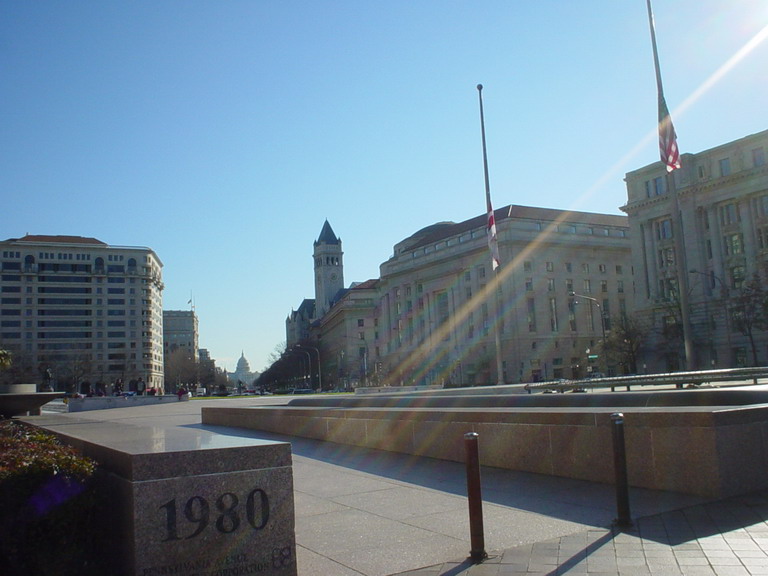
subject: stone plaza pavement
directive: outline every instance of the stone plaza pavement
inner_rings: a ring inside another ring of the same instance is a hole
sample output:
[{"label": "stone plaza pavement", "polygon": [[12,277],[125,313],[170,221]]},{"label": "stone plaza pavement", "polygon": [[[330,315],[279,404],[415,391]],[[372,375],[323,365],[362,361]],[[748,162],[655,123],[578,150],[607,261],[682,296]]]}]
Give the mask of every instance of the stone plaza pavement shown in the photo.
[{"label": "stone plaza pavement", "polygon": [[461,464],[232,428],[202,426],[200,415],[201,406],[283,404],[291,397],[257,397],[234,399],[200,399],[163,405],[75,413],[68,416],[160,429],[178,426],[200,428],[213,434],[254,437],[288,441],[292,444],[298,572],[300,576],[356,576],[561,575],[733,575],[768,574],[768,492],[714,503],[690,495],[630,489],[630,499],[633,527],[623,532],[610,528],[616,513],[615,490],[609,485],[489,468],[482,468],[483,510],[487,559],[478,565],[468,561],[470,541],[465,468]]}]

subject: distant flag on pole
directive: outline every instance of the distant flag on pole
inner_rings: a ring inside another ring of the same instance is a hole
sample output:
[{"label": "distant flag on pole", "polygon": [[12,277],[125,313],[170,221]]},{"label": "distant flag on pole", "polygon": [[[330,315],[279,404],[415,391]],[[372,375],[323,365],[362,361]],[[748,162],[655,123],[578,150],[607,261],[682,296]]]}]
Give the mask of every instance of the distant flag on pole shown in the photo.
[{"label": "distant flag on pole", "polygon": [[659,138],[660,156],[662,161],[666,166],[667,171],[670,172],[681,167],[677,142],[677,138],[670,114],[663,95],[661,91],[659,93]]},{"label": "distant flag on pole", "polygon": [[656,41],[654,20],[650,0],[646,0],[652,44],[657,85],[658,95],[658,120],[659,142],[660,157],[662,162],[666,165],[667,172],[671,172],[681,167],[676,133],[672,121],[664,96],[659,63]]},{"label": "distant flag on pole", "polygon": [[488,216],[487,221],[487,229],[488,243],[492,259],[492,269],[495,270],[500,264],[500,259],[498,247],[497,235],[494,211],[488,196],[487,201]]},{"label": "distant flag on pole", "polygon": [[492,269],[495,270],[500,266],[500,260],[494,211],[492,205],[490,191],[485,133],[482,93],[482,84],[478,84],[477,87],[479,95],[483,157],[484,167],[485,187],[487,214],[487,233],[488,243],[492,259]]}]

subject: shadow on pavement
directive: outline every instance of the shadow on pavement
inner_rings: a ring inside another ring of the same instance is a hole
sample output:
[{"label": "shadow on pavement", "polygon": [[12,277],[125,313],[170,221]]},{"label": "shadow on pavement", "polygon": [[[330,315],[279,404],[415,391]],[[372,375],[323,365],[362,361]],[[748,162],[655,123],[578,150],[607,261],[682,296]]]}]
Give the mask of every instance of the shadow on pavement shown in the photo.
[{"label": "shadow on pavement", "polygon": [[[606,527],[616,515],[615,492],[613,485],[482,466],[482,494],[484,502],[545,515],[564,520]],[[356,471],[465,497],[466,493],[466,470],[462,463],[376,450],[254,430],[196,424],[191,426],[212,431],[218,434],[290,442],[294,455]],[[633,488],[630,492],[633,517],[640,517],[703,503],[705,498],[692,495]]]}]

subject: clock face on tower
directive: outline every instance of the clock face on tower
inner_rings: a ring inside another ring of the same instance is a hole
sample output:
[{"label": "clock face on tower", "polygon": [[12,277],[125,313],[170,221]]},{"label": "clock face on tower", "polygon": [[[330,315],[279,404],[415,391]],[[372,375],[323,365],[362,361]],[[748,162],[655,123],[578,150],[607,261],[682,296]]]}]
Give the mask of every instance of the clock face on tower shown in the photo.
[{"label": "clock face on tower", "polygon": [[332,273],[330,277],[331,281],[335,281],[337,279],[337,275],[336,273]]}]

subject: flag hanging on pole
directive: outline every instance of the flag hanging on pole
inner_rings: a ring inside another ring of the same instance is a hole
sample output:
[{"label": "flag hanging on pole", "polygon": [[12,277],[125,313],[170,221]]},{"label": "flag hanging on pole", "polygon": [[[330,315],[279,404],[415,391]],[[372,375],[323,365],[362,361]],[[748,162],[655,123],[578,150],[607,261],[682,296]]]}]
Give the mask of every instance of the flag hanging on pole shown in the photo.
[{"label": "flag hanging on pole", "polygon": [[488,167],[486,146],[482,94],[482,84],[477,84],[479,96],[481,124],[485,185],[486,202],[487,212],[487,238],[492,260],[492,269],[495,271],[500,265],[500,260],[494,211],[492,205],[490,194]]},{"label": "flag hanging on pole", "polygon": [[494,212],[489,198],[487,198],[488,210],[487,229],[488,243],[492,259],[492,269],[495,270],[500,264],[495,218]]},{"label": "flag hanging on pole", "polygon": [[681,167],[676,133],[672,121],[664,96],[659,63],[656,41],[654,20],[650,0],[646,0],[652,44],[657,85],[658,95],[658,123],[660,159],[666,166],[667,172],[671,172]]},{"label": "flag hanging on pole", "polygon": [[660,156],[662,161],[666,166],[667,171],[670,172],[681,167],[677,142],[677,138],[670,114],[668,110],[662,91],[659,91],[659,120],[658,120]]}]

